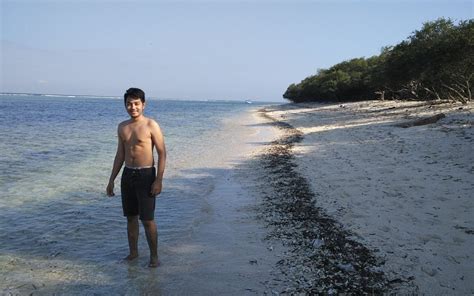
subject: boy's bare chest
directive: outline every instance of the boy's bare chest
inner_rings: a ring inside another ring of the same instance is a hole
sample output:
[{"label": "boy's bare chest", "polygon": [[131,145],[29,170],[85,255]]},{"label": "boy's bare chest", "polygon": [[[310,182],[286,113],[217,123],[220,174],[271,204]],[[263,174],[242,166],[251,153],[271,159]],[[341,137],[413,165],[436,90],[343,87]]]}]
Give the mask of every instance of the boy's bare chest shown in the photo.
[{"label": "boy's bare chest", "polygon": [[132,127],[127,126],[122,130],[122,134],[121,136],[126,145],[138,145],[142,143],[150,143],[151,141],[151,135],[149,129],[145,126],[130,126]]}]

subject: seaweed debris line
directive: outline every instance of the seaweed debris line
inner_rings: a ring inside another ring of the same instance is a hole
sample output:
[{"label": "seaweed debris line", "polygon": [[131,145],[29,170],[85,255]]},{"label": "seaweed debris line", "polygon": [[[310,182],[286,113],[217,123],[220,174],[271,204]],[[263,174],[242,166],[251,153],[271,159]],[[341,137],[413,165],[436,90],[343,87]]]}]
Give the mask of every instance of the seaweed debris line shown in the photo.
[{"label": "seaweed debris line", "polygon": [[306,179],[295,170],[296,166],[292,152],[293,146],[303,140],[303,133],[286,122],[279,121],[269,115],[266,109],[260,109],[259,114],[268,120],[282,131],[282,136],[269,145],[258,159],[256,175],[262,185],[258,189],[262,195],[262,208],[259,212],[259,216],[269,228],[268,241],[276,243],[276,241],[282,242],[289,250],[277,264],[285,278],[278,281],[285,281],[286,290],[281,293],[302,293],[313,294],[317,293],[332,294],[344,293],[357,294],[381,294],[388,291],[393,284],[400,284],[387,280],[380,266],[385,262],[381,259],[376,257],[371,250],[350,238],[352,234],[348,231],[343,229],[342,225],[324,213],[322,209],[317,206],[317,196],[311,189]]}]

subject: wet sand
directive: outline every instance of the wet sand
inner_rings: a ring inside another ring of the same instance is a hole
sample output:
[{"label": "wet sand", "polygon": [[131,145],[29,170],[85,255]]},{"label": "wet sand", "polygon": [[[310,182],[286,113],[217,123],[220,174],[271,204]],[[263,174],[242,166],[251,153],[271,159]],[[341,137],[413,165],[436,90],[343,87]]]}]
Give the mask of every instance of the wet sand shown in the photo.
[{"label": "wet sand", "polygon": [[[347,292],[366,293],[382,291],[406,294],[463,295],[474,293],[474,264],[472,256],[472,246],[474,242],[473,199],[474,180],[473,127],[473,103],[466,105],[446,103],[403,102],[387,101],[383,102],[362,102],[346,104],[290,104],[266,109],[264,115],[285,131],[286,139],[274,142],[273,148],[267,151],[269,169],[286,161],[286,170],[273,172],[280,175],[276,178],[266,178],[265,182],[273,182],[275,190],[267,190],[267,207],[275,207],[273,214],[264,217],[277,237],[283,237],[286,245],[294,246],[288,256],[293,262],[283,262],[281,269],[299,271],[290,286],[291,291],[321,291],[325,293]],[[399,126],[440,113],[447,116],[433,124],[403,128]],[[277,193],[289,187],[294,191],[284,195]],[[294,212],[293,219],[286,219],[285,211]],[[301,203],[299,215],[294,203]],[[275,203],[275,197],[288,200]],[[302,219],[308,212],[312,218]],[[336,239],[331,237],[331,233],[337,233]]]},{"label": "wet sand", "polygon": [[[279,277],[280,270],[275,267],[285,247],[277,249],[270,248],[266,240],[267,230],[257,216],[260,199],[259,193],[250,191],[248,184],[254,182],[246,173],[249,164],[259,156],[264,146],[276,137],[276,131],[273,127],[262,125],[263,119],[254,112],[245,115],[236,121],[226,123],[234,126],[229,129],[240,130],[234,137],[230,147],[226,145],[209,152],[213,154],[221,165],[208,170],[215,180],[215,186],[206,197],[206,206],[202,208],[202,217],[194,226],[190,236],[184,239],[182,243],[169,250],[165,257],[180,258],[180,263],[170,267],[163,266],[164,270],[171,268],[173,273],[168,282],[160,287],[160,292],[164,295],[262,295],[281,290],[279,281],[272,280]],[[236,135],[244,133],[244,137]],[[230,156],[229,149],[233,151]]]}]

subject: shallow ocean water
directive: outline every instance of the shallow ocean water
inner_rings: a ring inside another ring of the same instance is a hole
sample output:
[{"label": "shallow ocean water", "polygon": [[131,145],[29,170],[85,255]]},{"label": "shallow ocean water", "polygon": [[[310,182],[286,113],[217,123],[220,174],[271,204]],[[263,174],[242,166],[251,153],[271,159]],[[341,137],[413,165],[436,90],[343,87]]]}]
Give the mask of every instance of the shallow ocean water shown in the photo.
[{"label": "shallow ocean water", "polygon": [[[148,260],[148,250],[142,227],[139,241],[140,259],[131,264],[123,264],[120,259],[127,255],[126,222],[121,213],[119,175],[116,181],[116,198],[105,197],[105,188],[111,169],[116,147],[116,128],[118,123],[128,118],[121,99],[103,98],[27,96],[15,96],[1,95],[0,100],[0,222],[0,292],[52,294],[140,294],[155,293],[169,281],[176,281],[176,275],[193,266],[179,263],[184,257],[179,255],[193,252],[182,244],[201,221],[206,219],[207,202],[205,197],[214,187],[213,167],[222,165],[219,158],[213,152],[225,141],[232,141],[233,130],[223,123],[256,106],[237,102],[200,102],[148,100],[145,113],[158,121],[164,133],[168,152],[168,159],[163,192],[158,199],[155,214],[159,231],[159,251],[167,261],[168,268],[151,271],[145,267]],[[154,280],[159,273],[160,281]]]}]

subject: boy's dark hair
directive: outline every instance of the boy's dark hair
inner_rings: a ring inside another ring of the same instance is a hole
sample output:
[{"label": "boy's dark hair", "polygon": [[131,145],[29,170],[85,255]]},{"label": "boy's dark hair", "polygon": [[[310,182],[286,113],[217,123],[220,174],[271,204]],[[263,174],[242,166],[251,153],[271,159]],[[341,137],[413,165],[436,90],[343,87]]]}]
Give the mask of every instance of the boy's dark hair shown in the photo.
[{"label": "boy's dark hair", "polygon": [[143,102],[141,103],[145,103],[145,94],[141,89],[137,88],[130,88],[125,92],[124,97],[124,101],[125,105],[128,97],[139,99]]}]

